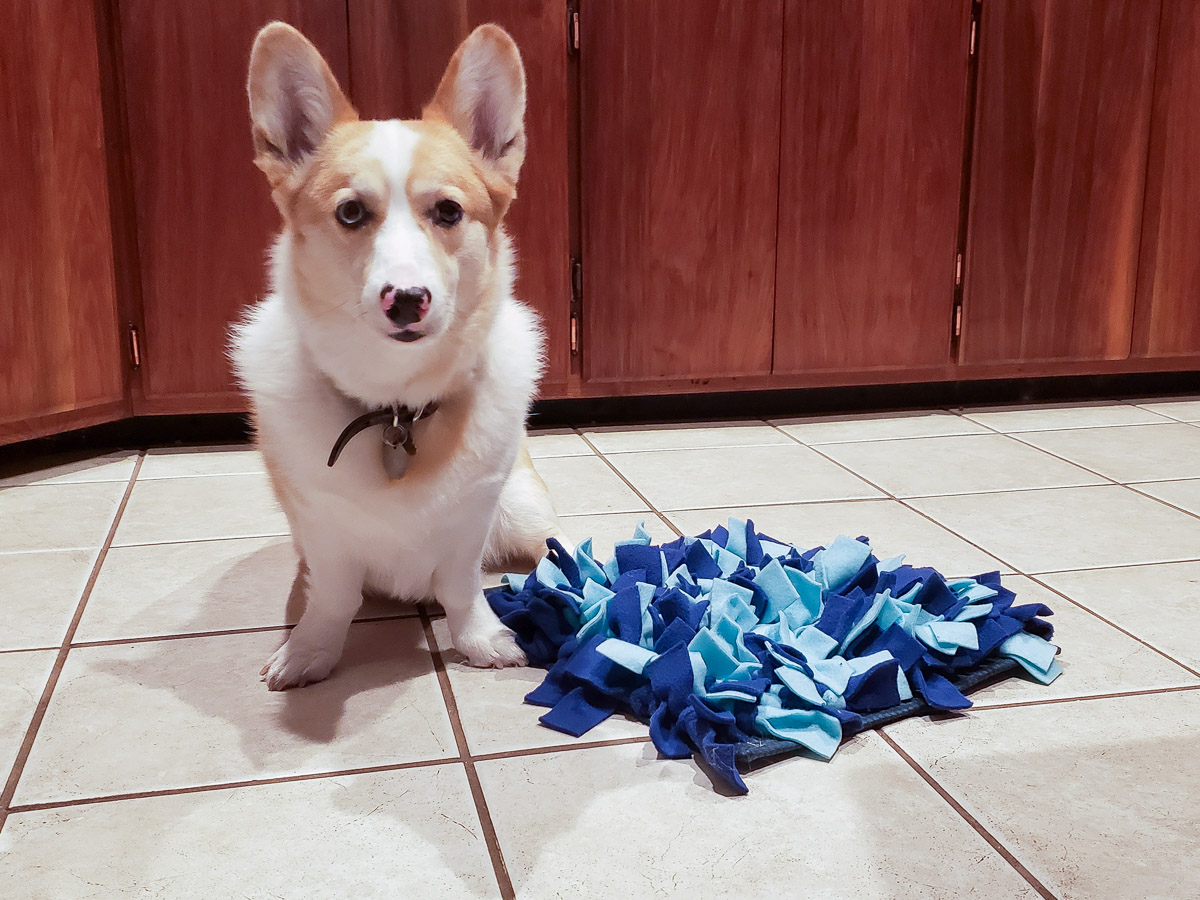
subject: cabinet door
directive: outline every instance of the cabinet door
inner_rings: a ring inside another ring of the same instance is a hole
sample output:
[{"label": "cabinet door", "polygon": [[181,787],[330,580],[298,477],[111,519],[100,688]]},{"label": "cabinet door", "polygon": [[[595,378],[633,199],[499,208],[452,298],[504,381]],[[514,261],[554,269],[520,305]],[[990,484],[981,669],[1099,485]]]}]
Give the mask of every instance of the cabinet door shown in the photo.
[{"label": "cabinet door", "polygon": [[346,0],[190,0],[186,3],[157,0],[120,0],[124,79],[137,218],[144,320],[141,395],[134,398],[137,412],[190,412],[243,409],[226,358],[228,325],[264,290],[266,252],[280,223],[264,178],[254,166],[245,85],[249,52],[256,30],[273,19],[284,19],[302,30],[322,52],[343,85],[348,77]]},{"label": "cabinet door", "polygon": [[508,30],[520,48],[527,74],[527,152],[518,188],[518,197],[506,220],[518,251],[518,296],[537,310],[546,329],[548,357],[542,395],[561,394],[569,372],[569,234],[567,148],[568,103],[565,34],[565,5],[563,0],[457,0],[452,4],[422,0],[349,0],[352,99],[362,116],[374,118],[415,118],[432,96],[448,60],[462,39],[477,25],[493,21]]},{"label": "cabinet door", "polygon": [[4,146],[0,153],[0,383],[0,443],[122,416],[124,409],[123,363],[115,291],[96,34],[92,0],[8,0],[0,5],[0,114]]},{"label": "cabinet door", "polygon": [[977,121],[962,340],[962,362],[973,363],[1039,360],[1123,359],[1129,355],[1160,0],[1007,0],[983,3]]},{"label": "cabinet door", "polygon": [[1200,128],[1200,5],[1192,0],[1164,0],[1156,72],[1156,82],[1139,271],[1139,284],[1133,354],[1140,357],[1163,357],[1200,354]]},{"label": "cabinet door", "polygon": [[584,283],[583,343],[585,379],[595,382],[621,382],[769,373],[771,357],[778,181],[782,0],[605,0],[581,5],[581,183]]},{"label": "cabinet door", "polygon": [[944,364],[950,359],[969,58],[969,0],[788,0],[785,15],[784,74],[774,372],[781,373],[849,369],[897,369]]}]

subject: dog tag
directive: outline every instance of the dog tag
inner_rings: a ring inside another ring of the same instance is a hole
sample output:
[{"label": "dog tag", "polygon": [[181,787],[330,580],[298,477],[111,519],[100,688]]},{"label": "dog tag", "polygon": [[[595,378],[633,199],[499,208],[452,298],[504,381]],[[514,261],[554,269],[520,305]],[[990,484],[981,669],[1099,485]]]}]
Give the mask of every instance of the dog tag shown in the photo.
[{"label": "dog tag", "polygon": [[406,472],[409,465],[410,455],[403,444],[391,445],[385,441],[382,446],[382,458],[383,466],[388,477],[393,480],[401,479]]}]

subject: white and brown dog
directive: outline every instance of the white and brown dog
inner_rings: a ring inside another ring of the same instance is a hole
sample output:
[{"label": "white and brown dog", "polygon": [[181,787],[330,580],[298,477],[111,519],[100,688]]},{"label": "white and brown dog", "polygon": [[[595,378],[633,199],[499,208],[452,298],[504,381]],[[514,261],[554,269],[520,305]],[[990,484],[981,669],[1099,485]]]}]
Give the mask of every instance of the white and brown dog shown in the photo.
[{"label": "white and brown dog", "polygon": [[401,598],[437,598],[445,610],[454,646],[477,666],[521,665],[526,661],[512,634],[491,612],[482,593],[481,564],[512,557],[539,558],[559,523],[525,448],[525,419],[541,369],[542,339],[534,314],[513,297],[513,251],[501,222],[512,199],[525,150],[525,78],[519,51],[505,31],[489,24],[473,31],[452,58],[435,95],[419,120],[360,121],[317,49],[293,27],[275,22],[259,32],[251,55],[248,86],[256,164],[266,175],[284,223],[270,262],[272,291],[233,331],[232,354],[237,374],[250,397],[260,444],[276,494],[288,518],[307,583],[305,613],[262,672],[273,691],[322,680],[337,662],[365,586]]}]

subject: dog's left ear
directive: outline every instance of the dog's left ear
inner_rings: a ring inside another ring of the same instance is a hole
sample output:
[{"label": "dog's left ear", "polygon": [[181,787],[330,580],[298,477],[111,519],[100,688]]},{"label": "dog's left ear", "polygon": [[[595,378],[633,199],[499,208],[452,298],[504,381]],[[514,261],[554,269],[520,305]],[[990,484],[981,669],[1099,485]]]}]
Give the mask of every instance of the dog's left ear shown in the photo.
[{"label": "dog's left ear", "polygon": [[450,61],[433,99],[424,110],[425,118],[440,118],[452,125],[473,148],[515,186],[525,153],[526,141],[524,123],[526,100],[525,73],[518,48],[506,31],[494,24],[486,24],[478,27],[464,40]]}]

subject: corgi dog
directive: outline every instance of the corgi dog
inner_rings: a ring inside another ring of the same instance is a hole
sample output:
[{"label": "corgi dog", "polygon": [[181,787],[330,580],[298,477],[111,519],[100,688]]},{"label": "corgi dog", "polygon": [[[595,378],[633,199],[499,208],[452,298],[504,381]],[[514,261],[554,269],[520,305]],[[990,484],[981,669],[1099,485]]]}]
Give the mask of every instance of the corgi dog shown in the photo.
[{"label": "corgi dog", "polygon": [[476,28],[453,55],[434,96],[418,120],[361,121],[316,48],[298,30],[278,21],[262,28],[253,45],[247,85],[256,164],[266,176],[283,224],[269,261],[271,292],[232,329],[231,354],[237,376],[248,395],[259,443],[275,493],[288,519],[301,566],[296,579],[306,592],[303,616],[261,672],[269,689],[280,690],[323,680],[336,665],[365,588],[412,600],[435,599],[443,606],[455,648],[476,667],[523,665],[526,660],[513,635],[490,610],[482,590],[481,565],[512,559],[537,560],[560,527],[545,486],[534,471],[525,442],[525,420],[542,368],[542,336],[534,314],[514,297],[514,253],[502,221],[513,198],[525,151],[525,75],[518,48],[507,33],[493,24]]}]

